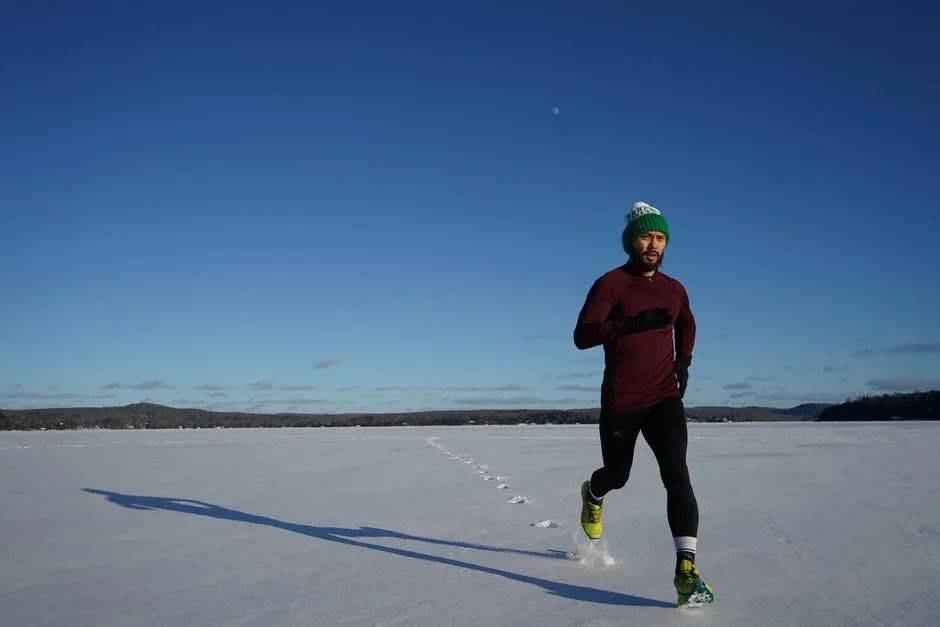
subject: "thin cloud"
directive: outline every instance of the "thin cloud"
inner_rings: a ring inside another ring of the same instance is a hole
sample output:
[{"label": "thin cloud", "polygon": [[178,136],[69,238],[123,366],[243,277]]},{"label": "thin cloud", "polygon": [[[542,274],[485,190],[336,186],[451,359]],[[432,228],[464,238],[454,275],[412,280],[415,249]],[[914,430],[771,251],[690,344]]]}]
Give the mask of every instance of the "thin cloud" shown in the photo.
[{"label": "thin cloud", "polygon": [[485,405],[489,406],[494,405],[504,406],[515,405],[548,405],[555,406],[563,404],[583,404],[587,406],[596,401],[573,397],[545,398],[526,396],[518,396],[514,397],[486,397],[464,398],[451,399],[450,402],[460,405],[476,405],[480,406]]},{"label": "thin cloud", "polygon": [[891,354],[933,354],[940,353],[940,343],[912,343],[896,346],[890,349]]},{"label": "thin cloud", "polygon": [[325,369],[330,368],[342,363],[342,358],[338,357],[331,357],[317,361],[313,364],[314,369]]},{"label": "thin cloud", "polygon": [[256,408],[289,405],[298,405],[317,404],[331,402],[329,399],[304,397],[294,397],[290,396],[282,397],[271,397],[263,396],[261,397],[254,397],[238,401],[216,401],[209,403],[203,402],[199,403],[207,407],[216,406],[224,406],[228,408],[249,407]]},{"label": "thin cloud", "polygon": [[[269,391],[273,390],[288,391],[308,391],[320,389],[319,387],[313,384],[279,384],[266,380],[258,380],[248,385],[247,389],[258,391]],[[228,389],[233,389],[229,388],[218,387],[217,390]]]},{"label": "thin cloud", "polygon": [[33,400],[70,400],[87,398],[87,394],[81,393],[59,392],[54,393],[44,392],[30,392],[17,389],[17,390],[6,392],[1,395],[3,398]]},{"label": "thin cloud", "polygon": [[507,385],[497,386],[490,388],[493,391],[525,391],[530,389],[530,387],[525,385],[517,384],[509,384]]},{"label": "thin cloud", "polygon": [[746,397],[753,396],[754,392],[739,392],[735,393],[729,394],[729,398],[734,399]]},{"label": "thin cloud", "polygon": [[146,390],[159,389],[170,389],[173,387],[162,380],[151,380],[147,381],[143,381],[139,383],[125,386],[128,389]]},{"label": "thin cloud", "polygon": [[578,379],[593,378],[601,376],[601,373],[597,371],[582,371],[582,372],[567,374],[562,374],[557,376],[558,379]]},{"label": "thin cloud", "polygon": [[591,354],[582,356],[573,359],[572,363],[581,365],[590,364],[590,365],[603,364],[604,360],[603,353],[602,351],[595,351]]},{"label": "thin cloud", "polygon": [[940,342],[914,342],[895,346],[887,348],[870,348],[858,350],[853,353],[854,356],[883,355],[899,355],[922,354],[940,354]]},{"label": "thin cloud", "polygon": [[893,378],[876,378],[868,381],[866,385],[871,388],[875,389],[891,391],[923,391],[940,389],[940,379],[907,378],[903,377],[897,377]]},{"label": "thin cloud", "polygon": [[172,389],[173,387],[161,379],[156,380],[147,380],[136,383],[130,383],[110,382],[104,385],[101,389],[124,389],[143,390],[166,389]]},{"label": "thin cloud", "polygon": [[586,406],[597,402],[593,400],[587,400],[575,397],[563,397],[561,398],[552,399],[550,402],[555,405],[568,404],[582,404]]},{"label": "thin cloud", "polygon": [[214,385],[209,384],[205,384],[200,386],[192,388],[193,390],[200,391],[219,391],[229,389],[224,386]]},{"label": "thin cloud", "polygon": [[751,389],[751,384],[746,382],[738,382],[736,383],[731,383],[723,385],[723,389],[732,390],[746,390]]},{"label": "thin cloud", "polygon": [[794,392],[784,389],[774,391],[755,392],[753,395],[754,399],[777,401],[789,401],[806,403],[811,402],[839,402],[845,396],[831,393],[816,393]]},{"label": "thin cloud", "polygon": [[262,413],[280,413],[293,411],[302,408],[307,405],[331,402],[326,399],[314,398],[286,397],[284,398],[251,398],[239,401],[226,400],[222,401],[196,401],[188,399],[174,399],[173,403],[183,403],[190,406],[215,411]]},{"label": "thin cloud", "polygon": [[575,391],[596,392],[599,390],[598,386],[593,386],[570,384],[563,384],[556,387],[555,389],[559,391]]},{"label": "thin cloud", "polygon": [[517,396],[515,397],[485,397],[463,398],[452,399],[452,403],[460,405],[506,405],[529,404],[540,404],[546,402],[545,400],[537,397],[525,396]]},{"label": "thin cloud", "polygon": [[467,392],[490,391],[527,391],[531,389],[529,386],[518,384],[506,384],[508,385],[494,386],[480,386],[458,387],[449,387],[431,388],[440,391],[460,391]]},{"label": "thin cloud", "polygon": [[509,391],[527,391],[531,389],[529,386],[518,384],[504,384],[506,385],[484,386],[447,386],[441,387],[419,386],[379,386],[370,388],[375,391],[422,391],[424,390],[442,392],[487,392],[500,391],[504,392]]},{"label": "thin cloud", "polygon": [[746,381],[763,382],[771,382],[775,380],[775,378],[771,377],[749,376],[751,377],[747,377]]}]

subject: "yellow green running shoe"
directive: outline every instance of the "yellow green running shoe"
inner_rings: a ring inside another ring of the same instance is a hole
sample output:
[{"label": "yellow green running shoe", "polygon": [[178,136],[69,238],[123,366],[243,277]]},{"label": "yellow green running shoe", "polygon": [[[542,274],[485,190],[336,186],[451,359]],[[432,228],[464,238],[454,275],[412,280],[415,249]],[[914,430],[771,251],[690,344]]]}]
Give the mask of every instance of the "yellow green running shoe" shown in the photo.
[{"label": "yellow green running shoe", "polygon": [[591,502],[588,497],[588,491],[590,487],[590,481],[586,481],[582,484],[581,491],[582,500],[581,523],[582,527],[587,536],[592,540],[596,540],[601,537],[602,529],[602,513],[603,503],[596,505]]},{"label": "yellow green running shoe", "polygon": [[691,560],[680,559],[677,566],[674,582],[678,595],[677,606],[683,608],[700,607],[714,602],[714,593],[710,586],[700,577],[699,572]]}]

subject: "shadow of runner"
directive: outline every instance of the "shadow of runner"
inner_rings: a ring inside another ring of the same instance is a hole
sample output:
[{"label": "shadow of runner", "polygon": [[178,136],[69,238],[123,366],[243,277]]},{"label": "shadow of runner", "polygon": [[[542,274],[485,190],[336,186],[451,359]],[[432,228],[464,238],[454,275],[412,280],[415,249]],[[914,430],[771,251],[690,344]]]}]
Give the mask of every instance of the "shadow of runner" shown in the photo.
[{"label": "shadow of runner", "polygon": [[555,559],[564,559],[559,551],[542,553],[421,537],[372,527],[361,527],[357,529],[296,524],[226,508],[202,501],[126,494],[87,488],[81,488],[86,492],[107,497],[108,501],[130,509],[141,510],[159,509],[274,527],[316,538],[411,558],[418,559],[500,576],[512,580],[537,586],[554,595],[581,601],[617,605],[674,608],[674,604],[632,595],[557,582],[445,557],[436,556],[406,549],[395,548],[364,542],[360,538],[395,538],[495,552],[508,552]]}]

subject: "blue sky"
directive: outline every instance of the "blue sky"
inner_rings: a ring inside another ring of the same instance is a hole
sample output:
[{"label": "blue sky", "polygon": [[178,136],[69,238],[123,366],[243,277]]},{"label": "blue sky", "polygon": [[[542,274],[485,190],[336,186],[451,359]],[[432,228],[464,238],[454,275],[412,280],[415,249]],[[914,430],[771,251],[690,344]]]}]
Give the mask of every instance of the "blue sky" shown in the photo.
[{"label": "blue sky", "polygon": [[907,6],[775,3],[592,3],[590,7],[556,3],[261,3],[206,6],[164,3],[23,3],[7,9],[0,44],[0,241],[5,261],[0,267],[0,408],[128,404],[140,400],[221,410],[331,412],[514,407],[597,407],[603,364],[602,348],[578,351],[570,336],[592,280],[626,260],[618,242],[624,216],[637,199],[659,206],[672,227],[663,270],[686,285],[698,328],[686,404],[793,406],[804,401],[838,402],[857,395],[940,387],[938,204],[940,152],[940,52],[937,8]]}]

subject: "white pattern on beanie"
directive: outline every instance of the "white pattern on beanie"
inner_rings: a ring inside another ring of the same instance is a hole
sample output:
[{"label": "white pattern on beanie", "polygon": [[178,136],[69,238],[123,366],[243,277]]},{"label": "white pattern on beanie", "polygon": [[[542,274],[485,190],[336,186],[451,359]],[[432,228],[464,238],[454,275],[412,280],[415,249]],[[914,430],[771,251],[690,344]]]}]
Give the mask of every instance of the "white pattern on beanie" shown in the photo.
[{"label": "white pattern on beanie", "polygon": [[633,209],[626,215],[625,220],[628,225],[640,217],[649,214],[661,215],[661,212],[656,208],[643,201],[639,201],[634,204]]}]

